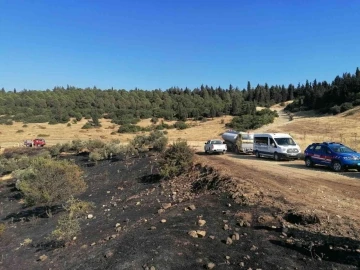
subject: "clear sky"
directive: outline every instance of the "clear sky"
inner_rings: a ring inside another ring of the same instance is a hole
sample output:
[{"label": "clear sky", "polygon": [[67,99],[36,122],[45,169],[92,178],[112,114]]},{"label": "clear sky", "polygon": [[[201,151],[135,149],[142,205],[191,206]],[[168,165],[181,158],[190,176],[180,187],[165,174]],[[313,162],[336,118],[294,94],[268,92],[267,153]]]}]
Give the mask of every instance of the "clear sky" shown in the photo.
[{"label": "clear sky", "polygon": [[249,80],[253,87],[257,84],[275,84],[304,83],[306,79],[331,82],[336,76],[348,72],[353,73],[360,64],[360,0],[321,0],[317,1],[297,0],[109,0],[0,0],[0,86],[7,90],[22,89],[42,90],[68,84],[79,87],[88,87],[127,89],[139,88],[149,90],[160,88],[164,90],[172,86],[195,88],[201,85],[228,87],[230,83],[244,89]]}]

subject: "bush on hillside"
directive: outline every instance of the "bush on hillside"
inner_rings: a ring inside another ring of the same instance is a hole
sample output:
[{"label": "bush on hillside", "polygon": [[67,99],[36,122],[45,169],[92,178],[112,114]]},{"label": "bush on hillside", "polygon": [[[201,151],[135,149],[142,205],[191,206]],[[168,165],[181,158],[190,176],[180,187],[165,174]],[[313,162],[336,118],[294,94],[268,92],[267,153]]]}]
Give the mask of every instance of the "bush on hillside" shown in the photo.
[{"label": "bush on hillside", "polygon": [[141,131],[141,127],[136,125],[128,124],[124,125],[122,125],[118,130],[119,133],[135,133],[139,131]]},{"label": "bush on hillside", "polygon": [[83,173],[77,165],[65,160],[59,160],[47,159],[40,157],[42,158],[34,158],[31,162],[30,166],[27,169],[16,171],[15,176],[18,180],[18,187],[24,196],[25,202],[29,205],[43,205],[50,206],[65,201],[74,195],[80,194],[87,188],[83,177]]},{"label": "bush on hillside", "polygon": [[155,151],[159,152],[163,152],[165,149],[168,141],[163,132],[156,130],[157,131],[153,131],[148,135],[137,135],[131,142],[132,145],[141,152],[146,151],[148,151],[150,147],[151,148]]},{"label": "bush on hillside", "polygon": [[177,129],[181,130],[185,129],[189,127],[184,121],[176,121],[178,122],[174,123],[174,127]]},{"label": "bush on hillside", "polygon": [[342,104],[341,103],[340,110],[342,112],[349,110],[353,108],[353,106],[351,102],[347,102]]},{"label": "bush on hillside", "polygon": [[179,175],[186,172],[193,166],[194,152],[187,143],[188,142],[183,140],[179,140],[171,144],[169,148],[165,150],[160,159],[158,163],[160,170],[160,175],[165,179],[169,179]]}]

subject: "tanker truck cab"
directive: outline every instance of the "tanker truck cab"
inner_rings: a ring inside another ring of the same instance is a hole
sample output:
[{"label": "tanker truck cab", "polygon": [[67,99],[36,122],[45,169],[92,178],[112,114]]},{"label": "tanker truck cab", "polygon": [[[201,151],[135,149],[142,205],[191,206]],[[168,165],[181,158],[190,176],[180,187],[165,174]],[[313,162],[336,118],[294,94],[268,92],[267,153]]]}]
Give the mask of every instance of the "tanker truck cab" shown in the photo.
[{"label": "tanker truck cab", "polygon": [[254,153],[258,158],[263,157],[273,158],[277,161],[281,159],[290,160],[298,159],[301,152],[301,150],[299,146],[293,139],[289,134],[279,133],[266,133],[262,134],[254,134]]}]

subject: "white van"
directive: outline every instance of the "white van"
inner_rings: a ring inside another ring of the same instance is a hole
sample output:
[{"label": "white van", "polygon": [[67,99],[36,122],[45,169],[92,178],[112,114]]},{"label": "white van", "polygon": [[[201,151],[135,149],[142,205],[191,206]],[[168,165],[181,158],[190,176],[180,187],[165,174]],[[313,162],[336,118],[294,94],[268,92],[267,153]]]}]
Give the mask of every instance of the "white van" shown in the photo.
[{"label": "white van", "polygon": [[273,158],[277,161],[281,159],[296,159],[300,158],[301,149],[300,148],[289,134],[277,133],[265,133],[263,134],[254,134],[254,144],[253,149],[254,153],[258,158],[263,157],[268,157]]}]

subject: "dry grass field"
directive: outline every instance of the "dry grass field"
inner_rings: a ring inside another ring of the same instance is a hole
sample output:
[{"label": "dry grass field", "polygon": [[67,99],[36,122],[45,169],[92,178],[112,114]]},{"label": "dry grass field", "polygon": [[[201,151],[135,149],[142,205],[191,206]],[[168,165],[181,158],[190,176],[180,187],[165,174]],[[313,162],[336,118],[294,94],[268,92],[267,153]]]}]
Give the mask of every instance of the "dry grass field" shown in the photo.
[{"label": "dry grass field", "polygon": [[[335,116],[316,115],[313,111],[295,113],[292,122],[283,110],[284,106],[276,105],[270,109],[278,111],[279,115],[273,123],[250,132],[282,132],[291,134],[300,145],[303,150],[311,142],[334,141],[338,141],[346,144],[355,149],[360,150],[360,127],[359,123],[360,115],[360,106],[351,110]],[[44,137],[49,145],[53,145],[70,141],[76,139],[86,140],[93,139],[101,139],[107,141],[114,139],[119,139],[121,143],[127,144],[136,134],[121,134],[117,133],[119,126],[111,123],[109,119],[100,119],[102,127],[90,129],[80,129],[88,121],[84,119],[70,126],[66,124],[49,125],[45,123],[37,124],[29,124],[25,125],[19,122],[12,125],[0,125],[0,146],[3,148],[22,146],[24,139],[33,139],[36,137]],[[205,141],[212,138],[221,138],[221,134],[226,130],[225,123],[231,122],[232,116],[224,116],[203,122],[190,120],[187,122],[191,127],[184,130],[169,129],[167,134],[170,143],[180,138],[187,140],[190,145],[196,148],[200,149]],[[139,126],[145,127],[151,125],[150,119],[145,119],[138,123]],[[175,122],[167,121],[167,125]]]}]

